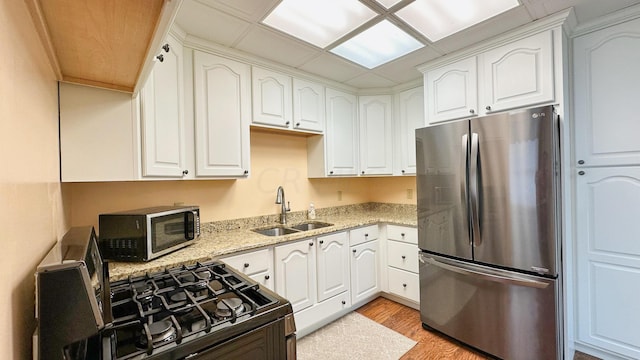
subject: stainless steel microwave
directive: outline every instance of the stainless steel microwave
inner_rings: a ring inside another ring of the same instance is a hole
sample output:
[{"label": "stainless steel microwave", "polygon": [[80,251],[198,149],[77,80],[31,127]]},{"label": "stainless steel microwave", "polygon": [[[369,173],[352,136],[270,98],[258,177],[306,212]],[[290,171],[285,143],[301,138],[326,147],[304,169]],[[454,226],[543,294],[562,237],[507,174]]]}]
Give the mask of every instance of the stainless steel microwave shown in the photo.
[{"label": "stainless steel microwave", "polygon": [[163,206],[139,209],[99,215],[99,245],[101,254],[104,259],[131,262],[142,262],[151,260],[191,244],[200,236],[200,225],[199,206]]}]

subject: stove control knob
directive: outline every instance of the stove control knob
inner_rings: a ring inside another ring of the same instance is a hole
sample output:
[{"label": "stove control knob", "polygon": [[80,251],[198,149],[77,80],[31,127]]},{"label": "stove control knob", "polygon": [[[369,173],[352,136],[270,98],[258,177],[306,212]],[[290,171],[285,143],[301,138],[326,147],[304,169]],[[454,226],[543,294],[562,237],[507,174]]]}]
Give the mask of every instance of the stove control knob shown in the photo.
[{"label": "stove control knob", "polygon": [[247,268],[251,265],[249,263],[244,263],[244,268]]}]

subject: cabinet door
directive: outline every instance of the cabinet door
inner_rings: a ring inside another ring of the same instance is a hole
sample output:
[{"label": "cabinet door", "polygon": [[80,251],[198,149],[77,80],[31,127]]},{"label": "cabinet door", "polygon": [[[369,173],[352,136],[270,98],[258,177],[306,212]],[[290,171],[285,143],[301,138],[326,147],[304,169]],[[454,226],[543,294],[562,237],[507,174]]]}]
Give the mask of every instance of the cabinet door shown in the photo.
[{"label": "cabinet door", "polygon": [[482,105],[487,113],[554,101],[553,51],[552,44],[552,31],[547,31],[497,48],[483,54],[484,98]]},{"label": "cabinet door", "polygon": [[162,62],[156,62],[148,79],[141,91],[141,109],[143,164],[143,176],[183,177],[185,169],[184,103],[183,86],[183,46],[171,36],[168,36],[167,41],[169,51],[161,50]]},{"label": "cabinet door", "polygon": [[250,69],[248,65],[199,51],[194,51],[194,80],[196,151],[196,176],[243,176],[248,174],[249,164],[249,121],[251,114]]},{"label": "cabinet door", "polygon": [[352,253],[350,257],[351,275],[352,303],[355,303],[377,293],[381,290],[380,284],[379,265],[379,255],[378,253],[379,241],[375,240],[351,247]]},{"label": "cabinet door", "polygon": [[309,239],[293,243],[275,247],[276,287],[276,292],[290,301],[295,312],[311,306],[316,302],[316,273],[315,269],[316,265],[315,259],[316,253],[313,239]]},{"label": "cabinet door", "polygon": [[399,166],[401,175],[415,175],[416,171],[416,150],[415,129],[426,126],[426,121],[424,113],[424,88],[420,87],[402,92],[398,95],[399,117],[398,119],[399,133],[397,137],[400,148],[398,152],[400,156]]},{"label": "cabinet door", "polygon": [[292,90],[291,77],[286,75],[256,67],[252,67],[252,73],[253,105],[253,116],[252,121],[255,123],[287,128],[291,127],[292,117]]},{"label": "cabinet door", "polygon": [[326,112],[327,130],[325,134],[326,148],[327,175],[357,175],[358,165],[358,142],[357,99],[354,95],[326,88]]},{"label": "cabinet door", "polygon": [[360,169],[362,175],[392,175],[392,148],[393,136],[391,108],[392,100],[390,95],[379,95],[377,96],[359,96],[359,119],[360,129],[359,133],[360,155]]},{"label": "cabinet door", "polygon": [[228,257],[221,258],[222,261],[256,281],[270,289],[274,290],[274,277],[273,254],[273,250],[268,248]]},{"label": "cabinet door", "polygon": [[318,302],[322,301],[348,290],[350,281],[349,272],[349,246],[347,232],[342,232],[329,235],[318,237],[317,270]]},{"label": "cabinet door", "polygon": [[476,115],[478,111],[477,103],[478,99],[477,74],[477,59],[475,56],[435,69],[431,70],[425,73],[424,78],[428,123],[431,124],[443,121],[472,116]]},{"label": "cabinet door", "polygon": [[640,87],[640,18],[578,37],[573,42],[574,80],[574,113],[576,157],[578,164],[588,166],[640,164],[640,142],[637,135],[640,131],[640,124],[637,106]]},{"label": "cabinet door", "polygon": [[325,97],[323,85],[293,78],[293,127],[296,129],[323,132],[324,128],[325,114]]},{"label": "cabinet door", "polygon": [[585,169],[582,176],[577,176],[576,201],[577,217],[576,257],[577,267],[577,340],[604,349],[635,359],[640,358],[640,289],[640,229],[637,224],[640,211],[640,167],[622,168],[607,168]]}]

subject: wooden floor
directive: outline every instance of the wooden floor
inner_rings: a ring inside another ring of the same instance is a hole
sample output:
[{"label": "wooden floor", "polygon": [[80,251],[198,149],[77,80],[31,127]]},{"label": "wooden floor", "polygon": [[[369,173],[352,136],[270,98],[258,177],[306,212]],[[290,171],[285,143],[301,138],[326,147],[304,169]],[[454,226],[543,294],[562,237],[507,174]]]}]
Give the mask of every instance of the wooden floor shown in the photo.
[{"label": "wooden floor", "polygon": [[423,329],[421,323],[419,311],[413,309],[384,298],[380,297],[355,311],[417,342],[417,344],[400,359],[403,360],[435,359],[442,360],[450,359],[460,360],[472,360],[489,359],[489,358],[462,346],[432,332]]}]

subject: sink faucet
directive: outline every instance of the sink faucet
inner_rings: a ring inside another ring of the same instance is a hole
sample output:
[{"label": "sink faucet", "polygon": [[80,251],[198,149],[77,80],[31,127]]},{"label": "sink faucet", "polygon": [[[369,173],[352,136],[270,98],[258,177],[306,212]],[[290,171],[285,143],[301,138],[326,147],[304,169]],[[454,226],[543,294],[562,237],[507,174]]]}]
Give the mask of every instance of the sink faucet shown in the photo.
[{"label": "sink faucet", "polygon": [[275,203],[277,204],[281,204],[281,208],[280,221],[281,224],[286,224],[286,214],[289,210],[290,212],[290,206],[288,201],[285,206],[285,197],[284,190],[282,186],[277,187],[277,194]]}]

